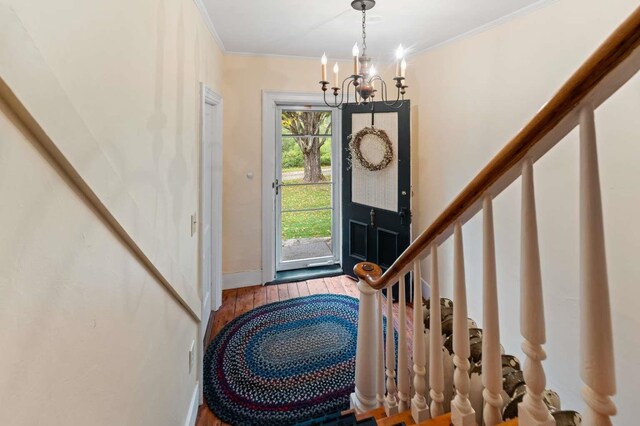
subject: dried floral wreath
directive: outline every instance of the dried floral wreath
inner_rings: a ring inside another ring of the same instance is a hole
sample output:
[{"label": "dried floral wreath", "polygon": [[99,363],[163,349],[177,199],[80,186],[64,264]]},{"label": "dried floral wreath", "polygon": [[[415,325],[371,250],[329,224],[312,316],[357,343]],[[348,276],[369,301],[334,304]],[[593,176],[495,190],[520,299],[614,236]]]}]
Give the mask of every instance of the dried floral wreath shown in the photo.
[{"label": "dried floral wreath", "polygon": [[[387,133],[383,130],[372,127],[365,127],[356,133],[349,136],[349,148],[351,152],[351,162],[354,158],[366,169],[372,171],[380,171],[387,167],[393,159],[393,145]],[[370,136],[374,136],[375,140],[382,145],[384,152],[383,158],[376,164],[371,163],[365,158],[360,149],[360,145],[364,137],[369,135]]]}]

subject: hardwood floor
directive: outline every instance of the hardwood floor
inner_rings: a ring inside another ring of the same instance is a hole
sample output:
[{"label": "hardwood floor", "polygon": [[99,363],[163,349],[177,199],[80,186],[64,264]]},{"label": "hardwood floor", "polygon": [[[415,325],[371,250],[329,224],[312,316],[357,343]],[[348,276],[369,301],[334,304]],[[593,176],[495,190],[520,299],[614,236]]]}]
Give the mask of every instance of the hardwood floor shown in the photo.
[{"label": "hardwood floor", "polygon": [[[267,286],[255,286],[223,291],[221,308],[212,315],[213,324],[207,346],[223,327],[238,316],[254,308],[265,304],[297,297],[319,294],[343,294],[358,298],[359,294],[355,281],[345,276],[339,276],[292,283]],[[199,409],[196,426],[217,426],[228,425],[215,416],[205,402]],[[411,306],[407,306],[407,316],[406,320],[409,348],[409,354],[411,354],[412,333],[413,327]],[[398,304],[393,304],[395,329],[397,329],[398,313]]]}]

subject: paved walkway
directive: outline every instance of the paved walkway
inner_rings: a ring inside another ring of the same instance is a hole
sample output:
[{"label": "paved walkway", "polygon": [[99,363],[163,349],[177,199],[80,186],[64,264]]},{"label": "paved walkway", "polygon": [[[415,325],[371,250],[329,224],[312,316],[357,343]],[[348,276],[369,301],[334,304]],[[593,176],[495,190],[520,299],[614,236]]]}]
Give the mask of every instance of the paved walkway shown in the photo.
[{"label": "paved walkway", "polygon": [[332,256],[331,237],[325,237],[323,238],[309,238],[284,240],[282,244],[282,260],[287,261],[305,259],[311,259],[321,257]]}]

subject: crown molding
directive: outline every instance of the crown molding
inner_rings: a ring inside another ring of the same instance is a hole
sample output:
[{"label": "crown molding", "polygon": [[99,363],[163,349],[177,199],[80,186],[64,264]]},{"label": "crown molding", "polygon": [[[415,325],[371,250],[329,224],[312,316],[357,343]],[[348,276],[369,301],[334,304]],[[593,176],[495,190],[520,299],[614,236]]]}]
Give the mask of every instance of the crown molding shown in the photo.
[{"label": "crown molding", "polygon": [[206,7],[203,0],[193,0],[196,6],[200,13],[205,25],[209,30],[214,40],[223,53],[223,54],[227,54],[227,52],[223,42],[218,33],[213,23]]},{"label": "crown molding", "polygon": [[[227,51],[224,53],[229,56],[252,57],[259,57],[270,58],[285,59],[305,61],[311,60],[314,61],[319,61],[320,57],[305,56],[299,55],[291,55],[281,54],[265,53],[245,52]],[[345,62],[351,60],[351,58],[346,59],[342,58],[335,58],[331,60],[336,60],[340,62]]]}]

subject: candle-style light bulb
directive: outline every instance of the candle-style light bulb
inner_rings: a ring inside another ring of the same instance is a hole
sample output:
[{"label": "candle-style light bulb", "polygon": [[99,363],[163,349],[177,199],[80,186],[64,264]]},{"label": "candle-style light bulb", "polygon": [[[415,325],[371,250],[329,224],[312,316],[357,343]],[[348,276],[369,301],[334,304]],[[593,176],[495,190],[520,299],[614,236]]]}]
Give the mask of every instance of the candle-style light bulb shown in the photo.
[{"label": "candle-style light bulb", "polygon": [[400,69],[401,67],[400,77],[402,77],[404,78],[406,73],[407,63],[405,59],[402,59],[401,65]]},{"label": "candle-style light bulb", "polygon": [[337,62],[336,62],[333,68],[334,76],[334,87],[340,87],[338,86],[339,80],[339,66]]},{"label": "candle-style light bulb", "polygon": [[400,44],[396,51],[396,60],[397,58],[396,65],[396,77],[401,77],[401,63],[404,59],[404,49],[401,44]]},{"label": "candle-style light bulb", "polygon": [[370,76],[372,77],[376,75],[377,74],[377,70],[376,70],[375,66],[372,65],[370,69]]},{"label": "candle-style light bulb", "polygon": [[353,46],[352,50],[353,60],[353,75],[358,75],[359,73],[359,48],[357,42]]},{"label": "candle-style light bulb", "polygon": [[327,80],[326,69],[327,59],[326,54],[323,53],[323,55],[321,58],[321,66],[322,76],[321,81],[325,81]]}]

